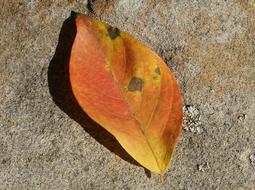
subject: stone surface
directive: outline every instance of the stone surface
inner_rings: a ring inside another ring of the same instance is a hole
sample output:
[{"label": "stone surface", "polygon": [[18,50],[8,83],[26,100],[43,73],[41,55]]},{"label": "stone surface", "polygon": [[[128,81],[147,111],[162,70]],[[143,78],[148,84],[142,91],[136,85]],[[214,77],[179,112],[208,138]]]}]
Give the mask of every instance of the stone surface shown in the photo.
[{"label": "stone surface", "polygon": [[[94,0],[87,6],[87,1],[77,0],[57,1],[49,0],[0,0],[0,164],[0,189],[139,189],[164,189],[187,190],[206,189],[210,190],[221,189],[250,190],[255,189],[255,166],[251,160],[255,150],[255,95],[255,4],[253,0],[217,0],[213,1],[205,0],[145,0],[116,0],[108,1]],[[176,151],[172,165],[165,176],[165,181],[161,185],[157,175],[146,172],[127,155],[110,135],[81,113],[71,94],[67,73],[68,53],[73,37],[72,20],[67,20],[61,30],[63,24],[73,11],[88,13],[88,9],[94,12],[94,16],[128,32],[153,49],[164,59],[174,73],[181,87],[185,105],[185,129],[190,122],[195,127],[199,124],[200,133],[184,130]],[[194,113],[196,119],[194,124]]]}]

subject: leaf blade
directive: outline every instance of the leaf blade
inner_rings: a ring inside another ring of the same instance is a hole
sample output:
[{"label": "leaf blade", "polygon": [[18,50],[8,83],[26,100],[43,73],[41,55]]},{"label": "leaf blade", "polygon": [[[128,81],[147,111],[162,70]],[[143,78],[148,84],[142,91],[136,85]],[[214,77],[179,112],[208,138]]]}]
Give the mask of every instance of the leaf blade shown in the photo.
[{"label": "leaf blade", "polygon": [[165,64],[159,57],[148,48],[144,46],[127,34],[104,23],[83,15],[81,15],[76,18],[77,34],[72,49],[70,63],[70,80],[74,95],[84,111],[93,119],[112,134],[113,134],[127,152],[142,165],[148,169],[157,173],[162,174],[167,170],[169,163],[180,133],[182,116],[181,95],[177,84],[174,78]]}]

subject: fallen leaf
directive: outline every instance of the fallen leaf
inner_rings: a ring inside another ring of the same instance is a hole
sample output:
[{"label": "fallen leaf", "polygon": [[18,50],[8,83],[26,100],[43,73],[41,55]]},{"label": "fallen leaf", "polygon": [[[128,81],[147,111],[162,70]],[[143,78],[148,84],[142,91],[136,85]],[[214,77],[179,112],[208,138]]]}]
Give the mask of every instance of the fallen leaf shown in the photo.
[{"label": "fallen leaf", "polygon": [[182,100],[177,82],[167,66],[158,55],[126,33],[105,23],[88,16],[77,14],[75,20],[77,29],[77,33],[72,48],[70,62],[70,79],[73,92],[81,108],[94,120],[113,135],[127,152],[144,167],[163,176],[167,170],[181,130],[182,118]]}]

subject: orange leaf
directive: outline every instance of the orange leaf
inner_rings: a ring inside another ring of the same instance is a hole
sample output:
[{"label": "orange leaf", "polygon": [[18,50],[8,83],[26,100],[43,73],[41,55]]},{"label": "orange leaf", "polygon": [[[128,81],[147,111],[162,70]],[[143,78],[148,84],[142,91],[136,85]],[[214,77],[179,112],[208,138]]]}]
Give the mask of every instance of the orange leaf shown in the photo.
[{"label": "orange leaf", "polygon": [[163,176],[167,169],[177,142],[181,130],[182,116],[182,100],[176,80],[162,59],[151,50],[140,43],[128,34],[117,29],[105,23],[84,15],[77,14],[76,20],[77,32],[72,48],[70,62],[70,79],[73,92],[82,109],[93,119],[113,135],[127,152],[144,167]]}]

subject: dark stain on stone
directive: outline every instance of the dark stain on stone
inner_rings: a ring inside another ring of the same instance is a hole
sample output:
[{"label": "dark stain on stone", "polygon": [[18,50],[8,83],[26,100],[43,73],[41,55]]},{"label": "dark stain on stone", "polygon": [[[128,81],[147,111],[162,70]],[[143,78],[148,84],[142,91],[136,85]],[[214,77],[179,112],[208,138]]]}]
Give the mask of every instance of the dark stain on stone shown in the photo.
[{"label": "dark stain on stone", "polygon": [[5,160],[4,158],[1,163],[2,164],[6,164],[7,162],[6,158]]},{"label": "dark stain on stone", "polygon": [[155,70],[155,74],[156,72],[159,76],[161,73],[160,68],[158,66]]},{"label": "dark stain on stone", "polygon": [[88,172],[89,170],[89,166],[85,166],[84,171]]},{"label": "dark stain on stone", "polygon": [[90,14],[95,15],[95,12],[93,8],[93,1],[92,0],[88,0],[87,3],[87,8]]},{"label": "dark stain on stone", "polygon": [[113,26],[108,26],[108,30],[107,28],[108,32],[108,34],[112,40],[113,40],[119,36],[120,36],[120,30],[117,28],[111,27]]},{"label": "dark stain on stone", "polygon": [[142,79],[138,77],[132,77],[132,78],[129,83],[128,88],[129,91],[133,92],[138,91],[142,91],[144,83],[143,79]]}]

